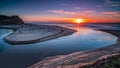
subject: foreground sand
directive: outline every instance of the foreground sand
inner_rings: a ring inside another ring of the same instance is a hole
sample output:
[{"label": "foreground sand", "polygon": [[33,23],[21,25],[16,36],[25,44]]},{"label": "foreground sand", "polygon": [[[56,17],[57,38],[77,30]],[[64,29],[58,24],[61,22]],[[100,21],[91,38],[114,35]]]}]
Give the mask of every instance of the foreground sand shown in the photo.
[{"label": "foreground sand", "polygon": [[55,38],[67,35],[69,35],[75,32],[75,30],[70,29],[63,27],[55,26],[41,25],[26,24],[22,24],[20,25],[4,25],[0,26],[0,28],[5,28],[14,29],[14,31],[10,34],[4,37],[4,41],[5,41],[10,44],[26,44],[31,43],[44,41]]},{"label": "foreground sand", "polygon": [[[94,64],[94,63],[103,59],[107,59],[109,57],[117,55],[120,53],[120,38],[119,36],[118,40],[116,40],[115,44],[101,48],[96,49],[94,50],[82,51],[73,53],[66,55],[60,55],[52,57],[48,57],[37,63],[27,68],[82,68],[80,67],[84,68],[85,65],[89,65]],[[110,32],[110,33],[115,35],[118,36],[120,35],[120,32],[118,31],[119,32],[115,31],[108,31],[108,30],[105,32]],[[105,31],[104,29],[103,31]]]}]

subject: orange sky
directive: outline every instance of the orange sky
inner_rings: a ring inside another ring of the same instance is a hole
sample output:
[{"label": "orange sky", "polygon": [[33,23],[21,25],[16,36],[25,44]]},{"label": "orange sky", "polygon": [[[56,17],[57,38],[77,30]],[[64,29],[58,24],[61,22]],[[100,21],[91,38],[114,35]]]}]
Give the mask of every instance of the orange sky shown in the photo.
[{"label": "orange sky", "polygon": [[116,22],[120,22],[120,18],[119,20],[120,16],[120,14],[117,15],[115,14],[101,15],[95,16],[93,15],[92,17],[92,14],[90,15],[91,14],[87,15],[83,14],[81,15],[77,14],[79,15],[75,15],[68,17],[63,17],[49,16],[50,15],[46,16],[48,15],[44,16],[38,16],[40,15],[36,16],[21,16],[21,17],[24,21],[31,22],[62,22],[71,23],[75,23],[73,20],[80,18],[80,19],[84,19],[84,22],[88,22],[89,24],[89,22],[93,23],[94,22],[101,23],[110,22],[108,23]]},{"label": "orange sky", "polygon": [[2,0],[4,1],[0,2],[0,14],[3,15],[9,15],[7,16],[17,15],[21,17],[25,22],[53,22],[70,23],[74,23],[73,20],[74,19],[78,19],[78,18],[86,20],[85,22],[92,23],[105,23],[120,22],[120,1],[118,0],[52,0],[54,1],[46,0],[17,0],[13,1],[7,0]]},{"label": "orange sky", "polygon": [[81,12],[72,12],[61,10],[50,10],[46,12],[49,12],[49,14],[43,14],[39,15],[41,14],[33,15],[28,15],[26,16],[22,15],[21,17],[24,21],[31,22],[59,22],[60,24],[60,22],[64,23],[62,22],[66,23],[64,22],[69,23],[75,23],[73,20],[80,18],[80,19],[84,19],[84,22],[91,23],[107,23],[105,22],[114,23],[112,22],[116,23],[114,22],[120,22],[120,14],[117,12],[96,12],[92,10],[88,10]]}]

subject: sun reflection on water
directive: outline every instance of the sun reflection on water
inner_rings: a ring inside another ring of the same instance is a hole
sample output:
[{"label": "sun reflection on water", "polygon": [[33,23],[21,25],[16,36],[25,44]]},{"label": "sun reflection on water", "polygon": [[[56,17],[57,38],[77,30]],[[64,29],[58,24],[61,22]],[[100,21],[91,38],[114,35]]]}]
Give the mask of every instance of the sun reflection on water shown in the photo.
[{"label": "sun reflection on water", "polygon": [[79,35],[80,33],[80,25],[79,24],[75,24],[75,25],[74,29],[78,31],[75,33]]}]

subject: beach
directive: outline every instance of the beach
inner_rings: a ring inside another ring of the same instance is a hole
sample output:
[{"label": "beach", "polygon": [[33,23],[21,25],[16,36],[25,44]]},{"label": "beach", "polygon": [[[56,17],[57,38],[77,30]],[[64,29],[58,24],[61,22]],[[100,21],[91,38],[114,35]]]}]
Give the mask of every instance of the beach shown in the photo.
[{"label": "beach", "polygon": [[117,31],[113,30],[101,30],[99,31],[104,31],[112,34],[117,36],[118,38],[115,43],[109,46],[104,47],[92,50],[81,51],[73,53],[66,55],[59,55],[52,57],[48,57],[37,63],[33,65],[28,67],[29,68],[84,68],[84,66],[88,65],[92,65],[93,63],[93,66],[96,62],[101,61],[104,59],[106,59],[110,57],[119,55],[120,51],[120,36],[119,38],[120,33],[117,29]]},{"label": "beach", "polygon": [[[109,57],[114,56],[119,54],[120,50],[120,41],[118,38],[114,44],[104,47],[91,50],[80,51],[64,55],[58,55],[50,57],[46,57],[44,58],[40,61],[39,62],[32,65],[27,68],[81,68],[87,65],[95,64],[97,61],[101,61],[103,59],[107,59]],[[65,27],[49,25],[43,25],[27,24],[23,24],[19,25],[4,25],[0,26],[1,29],[12,29],[13,31],[13,32],[7,35],[3,38],[5,42],[6,42],[13,45],[13,44],[15,45],[20,44],[18,45],[23,44],[29,44],[33,43],[46,41],[49,40],[60,37],[67,36],[72,34],[77,31],[76,30],[70,29]],[[119,37],[120,33],[119,30],[109,30],[99,29],[96,31],[101,31],[110,33],[118,37]]]}]

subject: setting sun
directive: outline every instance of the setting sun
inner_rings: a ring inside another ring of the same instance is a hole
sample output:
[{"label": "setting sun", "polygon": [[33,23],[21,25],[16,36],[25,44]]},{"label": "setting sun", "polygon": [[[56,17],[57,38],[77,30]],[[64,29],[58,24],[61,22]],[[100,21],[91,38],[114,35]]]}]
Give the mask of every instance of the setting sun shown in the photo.
[{"label": "setting sun", "polygon": [[78,23],[83,23],[84,22],[83,19],[75,19],[75,22]]}]

